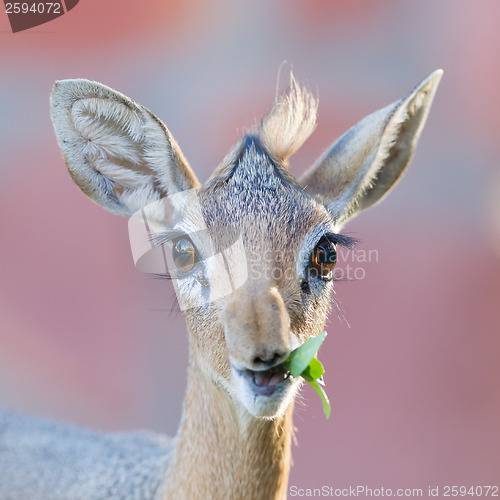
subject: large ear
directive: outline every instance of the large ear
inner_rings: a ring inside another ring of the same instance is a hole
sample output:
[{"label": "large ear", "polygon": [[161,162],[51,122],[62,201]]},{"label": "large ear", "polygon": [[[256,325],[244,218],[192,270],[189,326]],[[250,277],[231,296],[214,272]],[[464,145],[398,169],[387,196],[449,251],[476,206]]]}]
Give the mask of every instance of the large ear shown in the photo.
[{"label": "large ear", "polygon": [[169,131],[162,122],[147,109],[119,93],[101,84],[81,79],[56,81],[51,98],[51,114],[58,142],[71,176],[83,192],[96,202],[111,212],[126,215],[131,215],[150,203],[177,192],[199,187],[199,183]]},{"label": "large ear", "polygon": [[399,179],[410,161],[428,114],[443,71],[437,70],[424,80],[406,97],[366,117],[336,141],[302,177],[301,182],[307,192],[319,196],[337,221],[342,223],[359,211],[369,207],[381,200]]}]

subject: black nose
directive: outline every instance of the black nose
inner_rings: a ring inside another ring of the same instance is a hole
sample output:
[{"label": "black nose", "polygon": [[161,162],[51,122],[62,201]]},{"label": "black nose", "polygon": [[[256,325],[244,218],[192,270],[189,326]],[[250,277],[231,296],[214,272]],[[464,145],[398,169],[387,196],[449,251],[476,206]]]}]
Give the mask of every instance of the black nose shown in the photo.
[{"label": "black nose", "polygon": [[254,366],[259,368],[266,367],[271,367],[276,365],[286,360],[287,353],[280,351],[275,351],[270,353],[262,353],[254,357],[253,362]]}]

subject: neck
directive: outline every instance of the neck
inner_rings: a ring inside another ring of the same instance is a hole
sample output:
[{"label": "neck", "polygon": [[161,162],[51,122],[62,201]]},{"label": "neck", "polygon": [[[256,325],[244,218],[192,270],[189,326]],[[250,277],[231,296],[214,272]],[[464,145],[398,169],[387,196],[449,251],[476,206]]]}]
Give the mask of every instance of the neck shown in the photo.
[{"label": "neck", "polygon": [[194,499],[218,498],[245,499],[286,499],[291,452],[292,404],[283,416],[272,420],[256,419],[242,409],[236,408],[230,395],[222,388],[217,386],[204,375],[195,362],[191,360],[188,375],[188,381],[180,427],[176,439],[176,449],[168,473],[165,499],[183,498]]}]

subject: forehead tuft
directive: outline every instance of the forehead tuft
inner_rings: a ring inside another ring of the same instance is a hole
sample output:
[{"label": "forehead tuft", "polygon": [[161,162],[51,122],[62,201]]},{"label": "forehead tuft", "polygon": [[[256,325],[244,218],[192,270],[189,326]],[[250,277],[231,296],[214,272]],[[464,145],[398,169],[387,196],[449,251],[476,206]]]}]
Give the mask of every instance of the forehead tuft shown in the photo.
[{"label": "forehead tuft", "polygon": [[262,121],[259,133],[260,140],[267,150],[282,163],[286,164],[289,157],[299,149],[312,133],[316,126],[318,101],[306,88],[299,85],[291,72],[289,88],[276,99],[272,108]]}]

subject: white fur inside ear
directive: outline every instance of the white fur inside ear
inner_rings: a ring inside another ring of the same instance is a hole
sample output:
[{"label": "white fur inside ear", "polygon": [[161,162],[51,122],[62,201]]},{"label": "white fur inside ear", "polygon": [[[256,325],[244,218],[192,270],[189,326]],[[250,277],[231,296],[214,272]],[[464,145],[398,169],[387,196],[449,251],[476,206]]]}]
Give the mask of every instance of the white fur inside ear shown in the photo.
[{"label": "white fur inside ear", "polygon": [[[70,120],[73,128],[78,137],[81,153],[95,170],[111,180],[115,188],[113,193],[119,196],[124,189],[132,189],[143,192],[149,196],[152,190],[154,180],[160,175],[153,162],[148,161],[144,152],[149,143],[145,136],[145,117],[140,115],[125,104],[112,100],[93,97],[79,100],[74,102],[70,109]],[[138,195],[128,196],[127,205],[149,201]],[[160,136],[155,138],[163,143],[165,150],[167,146],[165,138]],[[132,210],[140,208],[136,206],[128,206]]]},{"label": "white fur inside ear", "polygon": [[85,80],[63,80],[55,85],[51,100],[52,117],[59,144],[72,177],[83,192],[105,208],[116,213],[130,215],[146,205],[175,192],[197,187],[198,183],[194,174],[188,165],[170,133],[163,123],[148,110],[121,94],[101,84]]},{"label": "white fur inside ear", "polygon": [[145,141],[142,133],[143,121],[125,105],[107,100],[95,98],[89,98],[76,101],[70,109],[71,121],[76,132],[82,137],[82,153],[104,157],[113,156],[131,161],[140,162],[140,152],[137,146]]}]

